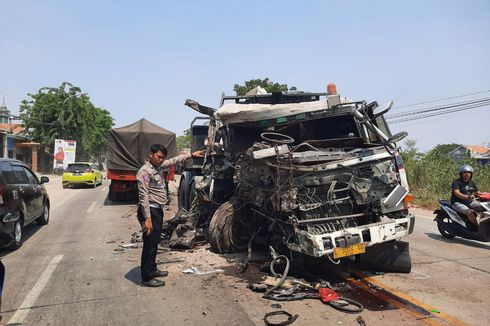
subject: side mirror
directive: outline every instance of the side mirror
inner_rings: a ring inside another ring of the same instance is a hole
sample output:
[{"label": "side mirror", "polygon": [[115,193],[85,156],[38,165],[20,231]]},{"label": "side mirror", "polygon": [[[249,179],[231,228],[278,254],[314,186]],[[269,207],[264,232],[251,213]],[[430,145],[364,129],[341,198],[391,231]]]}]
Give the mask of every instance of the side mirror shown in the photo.
[{"label": "side mirror", "polygon": [[40,180],[40,184],[48,183],[49,182],[49,178],[46,176],[41,176]]},{"label": "side mirror", "polygon": [[386,113],[391,109],[393,105],[393,101],[391,100],[374,109],[373,114],[375,118],[382,115]]},{"label": "side mirror", "polygon": [[400,141],[406,137],[408,136],[408,132],[404,131],[402,131],[390,137],[387,141],[389,143],[396,143]]},{"label": "side mirror", "polygon": [[208,115],[208,116],[212,117],[214,114],[216,110],[216,109],[202,105],[196,101],[188,99],[185,101],[185,105],[202,114]]}]

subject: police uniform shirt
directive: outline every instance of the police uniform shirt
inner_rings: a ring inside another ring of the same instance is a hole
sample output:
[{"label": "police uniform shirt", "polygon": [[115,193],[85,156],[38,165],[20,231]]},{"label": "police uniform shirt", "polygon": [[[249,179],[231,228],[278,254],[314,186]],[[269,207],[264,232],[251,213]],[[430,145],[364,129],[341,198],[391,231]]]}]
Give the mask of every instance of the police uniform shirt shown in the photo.
[{"label": "police uniform shirt", "polygon": [[163,173],[166,168],[192,158],[191,154],[186,154],[184,155],[180,155],[164,161],[160,167],[156,169],[147,159],[136,175],[137,181],[139,197],[139,205],[143,208],[146,218],[150,217],[150,205],[158,207],[162,207],[168,201],[166,185]]}]

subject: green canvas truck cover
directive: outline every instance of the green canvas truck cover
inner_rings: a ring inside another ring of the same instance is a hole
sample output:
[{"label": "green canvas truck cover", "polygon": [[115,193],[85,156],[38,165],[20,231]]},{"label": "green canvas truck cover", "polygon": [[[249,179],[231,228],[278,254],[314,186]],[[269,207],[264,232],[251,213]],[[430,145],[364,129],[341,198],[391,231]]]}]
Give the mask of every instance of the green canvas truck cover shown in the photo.
[{"label": "green canvas truck cover", "polygon": [[144,163],[149,156],[151,145],[157,143],[163,144],[167,149],[169,158],[177,155],[176,137],[175,133],[167,130],[145,119],[142,119],[129,125],[118,128],[114,128],[110,131],[108,147],[108,169],[120,170],[137,171]]}]

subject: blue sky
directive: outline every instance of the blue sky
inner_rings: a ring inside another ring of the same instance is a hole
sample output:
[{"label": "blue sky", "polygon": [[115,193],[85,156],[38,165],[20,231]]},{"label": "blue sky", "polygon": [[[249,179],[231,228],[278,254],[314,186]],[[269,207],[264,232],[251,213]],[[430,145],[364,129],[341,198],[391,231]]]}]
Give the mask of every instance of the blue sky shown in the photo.
[{"label": "blue sky", "polygon": [[[161,1],[0,1],[0,94],[13,114],[17,112],[20,100],[44,86],[59,86],[64,80],[73,83],[89,94],[93,103],[110,111],[119,127],[144,117],[180,135],[189,126],[195,112],[183,105],[186,98],[191,98],[209,106],[217,106],[222,92],[233,95],[233,84],[256,78],[266,78],[308,91],[323,92],[328,82],[335,82],[340,93],[352,99],[383,102],[392,99],[399,106],[490,89],[490,1]],[[426,150],[440,143],[460,143],[481,145],[490,142],[490,107],[393,125],[393,131],[407,130],[420,149]],[[489,93],[476,94],[473,98],[490,97]],[[418,107],[392,109],[393,113]]]}]

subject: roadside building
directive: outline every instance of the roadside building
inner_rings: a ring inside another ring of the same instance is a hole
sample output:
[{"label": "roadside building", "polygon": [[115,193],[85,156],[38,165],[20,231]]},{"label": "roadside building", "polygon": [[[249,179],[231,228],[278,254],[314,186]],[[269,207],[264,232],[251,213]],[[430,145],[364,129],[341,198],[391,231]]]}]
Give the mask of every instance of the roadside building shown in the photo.
[{"label": "roadside building", "polygon": [[12,116],[5,104],[4,100],[0,108],[0,157],[5,158],[15,158],[29,165],[34,172],[51,172],[52,168],[52,160],[53,154],[49,153],[49,148],[42,144],[33,142],[23,134],[24,130],[23,124],[12,123]]},{"label": "roadside building", "polygon": [[475,159],[478,163],[483,165],[490,164],[490,148],[482,146],[474,145],[462,145],[457,148],[449,153],[448,152],[448,156],[457,161],[461,161],[465,158],[471,158]]}]

